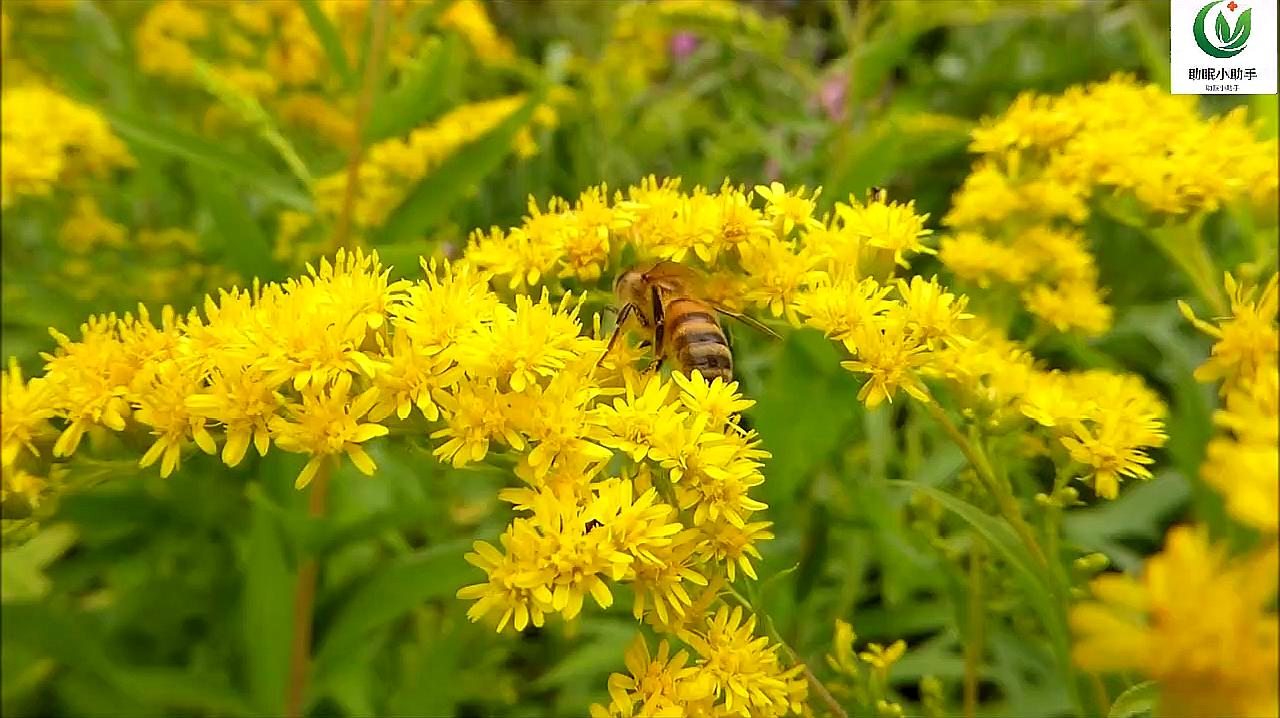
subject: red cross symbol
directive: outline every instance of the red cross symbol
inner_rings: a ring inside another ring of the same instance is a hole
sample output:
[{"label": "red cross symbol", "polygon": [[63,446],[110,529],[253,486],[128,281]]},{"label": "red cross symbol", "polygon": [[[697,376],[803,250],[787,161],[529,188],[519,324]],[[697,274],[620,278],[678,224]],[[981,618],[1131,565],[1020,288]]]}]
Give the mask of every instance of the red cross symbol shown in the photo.
[{"label": "red cross symbol", "polygon": [[1238,5],[1232,0],[1232,2],[1228,3],[1227,7],[1230,11],[1234,12],[1237,9]]}]

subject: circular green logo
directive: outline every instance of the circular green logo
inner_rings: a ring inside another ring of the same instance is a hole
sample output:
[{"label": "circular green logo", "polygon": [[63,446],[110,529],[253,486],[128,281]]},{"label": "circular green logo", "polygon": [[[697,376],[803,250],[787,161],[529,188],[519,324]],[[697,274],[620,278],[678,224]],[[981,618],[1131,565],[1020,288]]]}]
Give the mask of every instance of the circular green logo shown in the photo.
[{"label": "circular green logo", "polygon": [[[1200,9],[1193,26],[1194,39],[1201,50],[1212,57],[1223,59],[1234,57],[1243,51],[1251,31],[1251,8],[1243,11],[1233,27],[1221,10],[1219,10],[1214,25],[1214,40],[1211,40],[1206,29],[1206,23],[1210,14],[1214,8],[1222,4],[1223,0],[1211,0]],[[1227,6],[1233,13],[1238,5],[1232,0]]]}]

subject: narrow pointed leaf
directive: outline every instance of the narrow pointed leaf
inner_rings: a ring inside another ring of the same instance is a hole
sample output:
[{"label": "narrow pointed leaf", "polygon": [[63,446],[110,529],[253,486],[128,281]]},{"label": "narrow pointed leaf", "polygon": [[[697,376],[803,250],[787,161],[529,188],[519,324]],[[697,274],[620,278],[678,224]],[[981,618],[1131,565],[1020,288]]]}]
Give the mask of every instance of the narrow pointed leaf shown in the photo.
[{"label": "narrow pointed leaf", "polygon": [[364,143],[371,144],[390,137],[403,135],[436,116],[449,95],[449,89],[460,76],[457,72],[458,44],[457,35],[446,35],[443,40],[435,39],[424,45],[424,49],[416,60],[402,71],[400,80],[396,87],[379,99],[370,116],[364,135]]},{"label": "narrow pointed leaf", "polygon": [[331,66],[341,79],[344,86],[348,88],[354,87],[354,77],[344,49],[340,39],[333,25],[315,0],[300,0],[301,7],[310,25],[325,51]]},{"label": "narrow pointed leaf", "polygon": [[104,109],[104,114],[115,130],[128,141],[181,158],[208,170],[225,172],[265,195],[292,208],[308,212],[313,211],[312,203],[307,191],[290,179],[277,173],[265,164],[250,156],[238,154],[224,147],[172,126],[133,114]]},{"label": "narrow pointed leaf", "polygon": [[541,104],[544,91],[540,90],[531,93],[525,104],[488,132],[460,149],[428,174],[409,194],[389,218],[379,237],[379,244],[391,244],[413,240],[446,216],[448,212],[477,183],[499,167],[510,152],[517,134],[530,120],[536,108]]}]

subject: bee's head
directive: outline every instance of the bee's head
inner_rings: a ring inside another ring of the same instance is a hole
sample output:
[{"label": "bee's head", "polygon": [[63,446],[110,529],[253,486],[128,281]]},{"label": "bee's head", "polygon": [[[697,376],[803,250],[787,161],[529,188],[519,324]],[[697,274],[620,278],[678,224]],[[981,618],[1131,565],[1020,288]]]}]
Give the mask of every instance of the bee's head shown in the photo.
[{"label": "bee's head", "polygon": [[620,303],[625,304],[629,303],[642,307],[646,306],[646,283],[644,277],[644,269],[637,267],[632,267],[618,274],[614,281],[613,290]]}]

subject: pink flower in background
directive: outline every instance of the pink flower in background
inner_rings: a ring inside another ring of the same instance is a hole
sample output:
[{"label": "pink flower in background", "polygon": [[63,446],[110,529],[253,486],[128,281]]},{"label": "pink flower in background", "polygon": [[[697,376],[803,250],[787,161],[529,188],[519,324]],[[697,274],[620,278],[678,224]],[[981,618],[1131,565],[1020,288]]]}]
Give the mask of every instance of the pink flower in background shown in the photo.
[{"label": "pink flower in background", "polygon": [[683,60],[690,56],[697,48],[700,43],[700,39],[696,34],[685,31],[680,31],[673,34],[670,40],[669,47],[670,52],[674,59],[679,60]]},{"label": "pink flower in background", "polygon": [[845,118],[846,110],[846,97],[848,89],[848,75],[842,71],[831,75],[824,81],[819,92],[818,101],[830,120],[838,122]]}]

